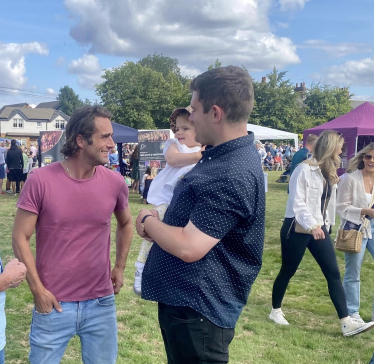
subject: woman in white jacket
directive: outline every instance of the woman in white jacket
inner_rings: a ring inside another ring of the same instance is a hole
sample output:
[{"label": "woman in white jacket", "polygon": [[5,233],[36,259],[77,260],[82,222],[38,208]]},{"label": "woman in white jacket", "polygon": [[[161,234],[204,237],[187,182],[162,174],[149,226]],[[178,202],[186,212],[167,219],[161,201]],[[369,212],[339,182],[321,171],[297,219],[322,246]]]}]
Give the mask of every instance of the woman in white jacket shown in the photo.
[{"label": "woman in white jacket", "polygon": [[[341,218],[341,223],[340,227],[343,227],[347,220],[356,224],[363,224],[365,215],[374,218],[374,210],[369,206],[374,182],[374,143],[371,143],[358,153],[349,163],[348,169],[351,173],[346,176],[339,184],[337,199],[336,211]],[[364,322],[359,314],[360,300],[360,272],[366,247],[374,258],[374,219],[371,224],[367,224],[368,229],[363,229],[363,237],[361,253],[345,253],[345,273],[343,282],[347,303],[349,315],[354,319],[360,322]],[[371,320],[374,321],[374,311]]]},{"label": "woman in white jacket", "polygon": [[334,131],[329,130],[323,132],[316,142],[312,158],[303,162],[296,168],[291,177],[289,187],[289,196],[287,204],[285,219],[281,231],[282,267],[273,285],[272,308],[269,318],[279,324],[288,325],[281,308],[281,304],[287,287],[290,280],[295,273],[305,253],[306,248],[308,248],[320,267],[327,281],[330,296],[340,319],[344,336],[351,336],[367,330],[372,327],[374,323],[360,323],[350,318],[347,308],[346,300],[334,249],[328,232],[331,225],[335,224],[336,183],[338,179],[336,171],[340,164],[339,156],[343,143],[343,138]]}]

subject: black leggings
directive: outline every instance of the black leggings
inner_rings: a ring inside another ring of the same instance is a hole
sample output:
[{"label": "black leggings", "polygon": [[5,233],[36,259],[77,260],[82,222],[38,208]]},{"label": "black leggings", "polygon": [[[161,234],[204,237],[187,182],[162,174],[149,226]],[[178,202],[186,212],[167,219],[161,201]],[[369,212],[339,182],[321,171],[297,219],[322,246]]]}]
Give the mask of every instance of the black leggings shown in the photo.
[{"label": "black leggings", "polygon": [[340,319],[348,316],[348,312],[347,308],[345,295],[335,254],[331,239],[325,227],[321,227],[325,235],[325,239],[321,240],[314,240],[313,235],[295,233],[294,226],[290,229],[293,219],[286,217],[280,233],[281,239],[282,261],[281,269],[273,285],[272,300],[272,304],[275,309],[280,308],[288,283],[295,273],[305,253],[307,247],[319,265],[327,281],[328,285],[329,294]]}]

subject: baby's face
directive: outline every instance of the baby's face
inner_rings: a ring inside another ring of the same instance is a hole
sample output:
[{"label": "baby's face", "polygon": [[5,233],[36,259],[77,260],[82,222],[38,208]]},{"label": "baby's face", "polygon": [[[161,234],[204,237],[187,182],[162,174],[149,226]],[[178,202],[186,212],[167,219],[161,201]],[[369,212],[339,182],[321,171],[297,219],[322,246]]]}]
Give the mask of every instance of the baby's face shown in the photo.
[{"label": "baby's face", "polygon": [[183,144],[190,148],[192,147],[199,146],[200,144],[196,142],[195,138],[196,136],[196,132],[194,127],[192,123],[191,123],[184,117],[179,116],[176,120],[176,131],[175,136],[181,144]]}]

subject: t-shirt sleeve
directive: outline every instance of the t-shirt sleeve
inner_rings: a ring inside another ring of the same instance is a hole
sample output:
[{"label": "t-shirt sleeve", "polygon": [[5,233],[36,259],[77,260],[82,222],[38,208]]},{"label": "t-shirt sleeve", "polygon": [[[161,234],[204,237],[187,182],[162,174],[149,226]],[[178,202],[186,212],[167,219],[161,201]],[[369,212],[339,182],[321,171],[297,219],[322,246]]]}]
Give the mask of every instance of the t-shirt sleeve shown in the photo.
[{"label": "t-shirt sleeve", "polygon": [[118,175],[119,179],[120,179],[118,196],[116,205],[114,211],[121,211],[125,210],[128,205],[129,190],[124,178],[123,179],[121,175]]},{"label": "t-shirt sleeve", "polygon": [[16,206],[24,210],[32,212],[39,215],[42,208],[42,196],[43,198],[42,190],[42,186],[36,169],[35,171],[31,171],[22,189],[18,202]]},{"label": "t-shirt sleeve", "polygon": [[244,219],[250,219],[253,214],[253,209],[255,198],[256,187],[252,188],[240,181],[234,180],[222,179],[200,186],[197,192],[197,202],[190,216],[190,221],[202,232],[216,239],[221,239],[241,221]]}]

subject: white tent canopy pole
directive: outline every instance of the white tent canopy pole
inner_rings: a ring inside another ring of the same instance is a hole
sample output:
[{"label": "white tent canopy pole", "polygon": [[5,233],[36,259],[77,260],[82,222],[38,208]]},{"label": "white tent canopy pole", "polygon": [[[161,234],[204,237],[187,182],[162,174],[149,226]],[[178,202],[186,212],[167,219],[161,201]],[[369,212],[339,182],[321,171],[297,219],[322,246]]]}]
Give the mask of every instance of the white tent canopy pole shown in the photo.
[{"label": "white tent canopy pole", "polygon": [[247,124],[247,131],[250,131],[254,133],[255,139],[256,140],[273,140],[277,139],[284,140],[294,140],[295,145],[297,148],[298,144],[298,134],[294,133],[287,132],[279,130],[261,126],[252,124]]}]

